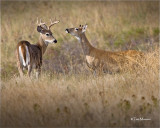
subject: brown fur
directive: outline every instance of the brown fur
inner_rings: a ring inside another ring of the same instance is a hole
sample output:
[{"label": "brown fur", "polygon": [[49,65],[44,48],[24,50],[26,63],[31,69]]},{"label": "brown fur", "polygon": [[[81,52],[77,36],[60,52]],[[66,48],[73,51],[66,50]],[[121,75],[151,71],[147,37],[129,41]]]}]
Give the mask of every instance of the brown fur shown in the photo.
[{"label": "brown fur", "polygon": [[84,33],[87,26],[81,26],[78,28],[72,28],[66,29],[67,32],[74,36],[79,38],[81,44],[86,60],[87,66],[91,69],[95,71],[97,70],[100,71],[109,72],[109,73],[121,71],[119,70],[126,68],[127,63],[128,64],[130,65],[139,64],[138,60],[143,57],[143,53],[139,52],[140,51],[130,50],[117,52],[113,52],[101,50],[94,47],[90,44]]},{"label": "brown fur", "polygon": [[[24,59],[26,63],[26,51],[25,46],[28,46],[30,43],[27,41],[20,41],[17,45],[18,58],[19,58],[19,46],[21,46],[22,54],[24,58]],[[18,59],[18,60],[19,60],[20,59]]]},{"label": "brown fur", "polygon": [[[38,76],[36,77],[38,77],[41,71],[42,61],[42,56],[45,52],[47,48],[49,42],[50,43],[56,43],[57,41],[53,36],[51,31],[44,23],[42,24],[37,26],[37,30],[40,34],[39,40],[38,40],[37,44],[31,44],[27,41],[20,41],[17,45],[17,64],[19,72],[22,77],[23,73],[23,68],[25,68],[29,69],[28,70],[28,74],[30,77],[30,74],[32,70],[32,68],[35,68],[37,70]],[[20,59],[19,52],[19,46],[21,46],[21,49],[23,57],[25,61],[25,63],[28,59],[29,61],[26,65],[25,67],[24,66]],[[30,57],[26,58],[26,55],[28,55],[25,47],[27,46],[29,54],[29,56]],[[57,20],[54,24],[57,23],[60,21],[57,22]],[[53,24],[52,22],[51,25],[53,25]]]}]

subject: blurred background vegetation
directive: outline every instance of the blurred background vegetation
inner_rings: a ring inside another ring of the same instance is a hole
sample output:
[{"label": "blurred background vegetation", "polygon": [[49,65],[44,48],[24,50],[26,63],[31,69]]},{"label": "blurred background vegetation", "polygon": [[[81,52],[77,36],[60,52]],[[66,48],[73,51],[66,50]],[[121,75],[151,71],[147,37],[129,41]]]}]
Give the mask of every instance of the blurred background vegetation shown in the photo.
[{"label": "blurred background vegetation", "polygon": [[26,40],[32,43],[36,43],[38,40],[39,34],[36,30],[36,23],[37,17],[42,18],[42,20],[49,24],[49,18],[60,20],[60,23],[54,26],[52,29],[54,36],[59,42],[56,44],[50,44],[44,56],[43,67],[43,71],[54,73],[73,73],[88,72],[84,62],[83,53],[80,44],[73,36],[65,34],[65,29],[69,27],[76,27],[80,24],[88,23],[88,27],[86,33],[87,36],[92,45],[98,48],[111,51],[125,50],[130,49],[134,49],[146,52],[154,49],[154,47],[158,45],[159,35],[159,2],[137,2],[93,2],[95,1],[87,2],[78,2],[70,1],[52,2],[50,1],[42,2],[35,1],[37,2],[22,2],[18,1],[16,2],[2,2],[1,9],[2,16],[1,25],[1,45],[2,67],[2,79],[6,80],[11,77],[18,74],[16,63],[15,51],[17,43],[22,40]]},{"label": "blurred background vegetation", "polygon": [[[33,2],[32,1],[26,2],[3,2],[1,4],[1,73],[2,77],[1,96],[1,126],[10,127],[26,127],[63,126],[76,126],[98,126],[129,127],[133,126],[138,127],[150,127],[159,126],[159,104],[160,100],[159,95],[159,50],[158,46],[159,42],[159,2],[144,1],[120,2],[116,1],[112,2],[93,2],[70,1],[53,2],[49,1]],[[138,67],[132,72],[127,68],[128,72],[113,74],[107,74],[100,76],[93,76],[89,71],[85,61],[80,43],[72,36],[65,33],[65,29],[69,27],[76,27],[87,22],[88,26],[86,31],[86,35],[91,44],[97,48],[112,51],[118,51],[132,49],[138,50],[146,53],[146,60],[142,62],[142,67]],[[60,23],[55,25],[52,29],[54,37],[58,40],[58,44],[50,44],[43,58],[43,70],[41,78],[38,80],[26,77],[19,78],[16,62],[15,52],[17,43],[22,40],[26,40],[32,43],[38,42],[39,34],[36,29],[37,25],[37,17],[42,18],[48,25],[51,18],[60,20]],[[130,121],[134,117],[151,118],[151,121]]]}]

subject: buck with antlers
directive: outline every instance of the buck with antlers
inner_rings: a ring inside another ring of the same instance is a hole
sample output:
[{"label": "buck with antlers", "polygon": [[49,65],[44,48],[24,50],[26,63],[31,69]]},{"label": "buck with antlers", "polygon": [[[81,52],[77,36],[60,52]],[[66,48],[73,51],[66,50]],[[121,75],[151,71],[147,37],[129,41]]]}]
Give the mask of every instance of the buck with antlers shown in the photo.
[{"label": "buck with antlers", "polygon": [[85,33],[87,26],[88,25],[81,26],[81,25],[77,28],[67,28],[65,31],[76,37],[81,44],[86,60],[87,66],[93,70],[94,71],[106,72],[110,73],[117,72],[124,68],[125,66],[125,64],[137,63],[137,60],[144,55],[142,54],[144,53],[138,52],[140,51],[130,50],[117,52],[113,52],[101,50],[94,47],[90,44],[85,34]]},{"label": "buck with antlers", "polygon": [[[40,18],[40,22],[37,27],[37,30],[40,34],[39,40],[38,40],[37,44],[31,44],[27,41],[20,41],[17,45],[16,53],[17,55],[17,64],[20,75],[21,76],[23,76],[23,70],[26,69],[28,70],[28,76],[30,76],[32,69],[36,69],[36,77],[38,78],[41,72],[42,60],[42,55],[44,54],[49,43],[57,43],[57,41],[54,37],[51,31],[51,27],[55,24],[59,23],[59,21],[54,21],[53,23],[51,19],[51,23],[48,27],[44,22],[43,24]],[[38,17],[37,19],[37,24],[38,22]]]}]

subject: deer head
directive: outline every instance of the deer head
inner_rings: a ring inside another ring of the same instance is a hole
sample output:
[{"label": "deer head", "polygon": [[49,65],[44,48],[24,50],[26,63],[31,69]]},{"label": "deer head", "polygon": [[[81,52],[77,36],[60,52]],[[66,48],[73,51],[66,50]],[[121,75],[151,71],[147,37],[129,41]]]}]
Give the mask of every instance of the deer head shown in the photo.
[{"label": "deer head", "polygon": [[59,23],[59,21],[54,21],[53,23],[51,19],[50,18],[51,23],[48,27],[44,21],[43,23],[41,19],[40,18],[40,23],[38,23],[38,19],[37,17],[37,22],[38,24],[37,29],[38,32],[40,33],[41,37],[46,44],[51,43],[57,43],[57,41],[54,37],[51,31],[51,27],[55,24]]},{"label": "deer head", "polygon": [[80,38],[82,34],[86,31],[87,25],[88,24],[84,25],[80,25],[77,29],[77,27],[75,28],[68,28],[65,30],[67,34],[68,33],[69,33],[74,36]]}]

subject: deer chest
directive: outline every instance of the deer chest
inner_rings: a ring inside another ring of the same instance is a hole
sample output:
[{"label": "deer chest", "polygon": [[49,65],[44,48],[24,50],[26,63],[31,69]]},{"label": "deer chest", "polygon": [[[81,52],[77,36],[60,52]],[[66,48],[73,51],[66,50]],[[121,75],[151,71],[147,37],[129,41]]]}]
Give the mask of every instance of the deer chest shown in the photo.
[{"label": "deer chest", "polygon": [[98,59],[97,59],[94,57],[90,56],[86,56],[86,62],[88,66],[88,67],[93,68],[97,67],[99,63]]},{"label": "deer chest", "polygon": [[94,60],[94,57],[90,56],[86,56],[86,60],[88,64],[92,64]]}]

